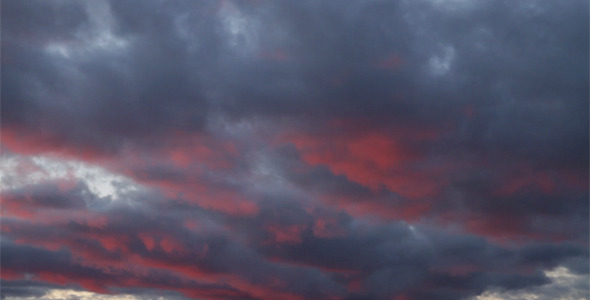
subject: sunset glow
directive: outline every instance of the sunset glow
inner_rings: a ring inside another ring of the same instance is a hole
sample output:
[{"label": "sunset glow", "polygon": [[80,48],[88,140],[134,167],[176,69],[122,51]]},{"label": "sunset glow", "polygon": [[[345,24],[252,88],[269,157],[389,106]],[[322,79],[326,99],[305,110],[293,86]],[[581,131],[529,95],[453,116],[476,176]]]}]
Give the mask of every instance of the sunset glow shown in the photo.
[{"label": "sunset glow", "polygon": [[3,0],[1,13],[1,112],[0,295],[7,300],[78,299],[121,300],[197,299],[210,300],[391,300],[589,299],[589,60],[588,1],[362,0],[197,0]]}]

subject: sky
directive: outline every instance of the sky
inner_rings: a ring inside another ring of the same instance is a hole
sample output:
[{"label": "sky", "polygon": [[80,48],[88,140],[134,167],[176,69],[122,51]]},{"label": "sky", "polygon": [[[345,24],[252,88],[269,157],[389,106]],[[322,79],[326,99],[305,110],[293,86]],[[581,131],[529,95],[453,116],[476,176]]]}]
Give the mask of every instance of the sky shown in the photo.
[{"label": "sky", "polygon": [[202,300],[364,300],[373,299],[408,300],[589,299],[589,1],[497,0],[324,0],[88,0],[3,0],[1,4],[1,194],[0,281],[2,299]]}]

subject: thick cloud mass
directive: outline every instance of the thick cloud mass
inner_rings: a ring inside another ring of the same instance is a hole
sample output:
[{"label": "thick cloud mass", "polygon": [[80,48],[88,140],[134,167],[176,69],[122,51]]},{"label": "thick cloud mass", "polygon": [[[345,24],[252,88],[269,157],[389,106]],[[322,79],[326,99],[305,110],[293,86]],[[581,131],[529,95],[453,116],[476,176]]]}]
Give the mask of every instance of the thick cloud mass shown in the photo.
[{"label": "thick cloud mass", "polygon": [[588,1],[476,1],[464,0],[368,1],[213,1],[91,0],[27,1],[5,0],[2,4],[1,94],[2,172],[1,294],[8,299],[99,298],[166,299],[484,299],[540,297],[588,299],[589,227],[589,50]]}]

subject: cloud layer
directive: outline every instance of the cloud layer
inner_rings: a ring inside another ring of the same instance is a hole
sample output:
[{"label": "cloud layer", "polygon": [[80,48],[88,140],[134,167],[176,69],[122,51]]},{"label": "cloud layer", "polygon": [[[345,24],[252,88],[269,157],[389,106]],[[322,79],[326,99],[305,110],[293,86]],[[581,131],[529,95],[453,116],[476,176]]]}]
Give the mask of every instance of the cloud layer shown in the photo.
[{"label": "cloud layer", "polygon": [[588,1],[499,1],[437,0],[401,1],[102,1],[9,1],[3,1],[2,36],[2,274],[2,296],[8,299],[64,297],[119,297],[127,299],[437,299],[486,299],[547,295],[588,299],[589,178]]}]

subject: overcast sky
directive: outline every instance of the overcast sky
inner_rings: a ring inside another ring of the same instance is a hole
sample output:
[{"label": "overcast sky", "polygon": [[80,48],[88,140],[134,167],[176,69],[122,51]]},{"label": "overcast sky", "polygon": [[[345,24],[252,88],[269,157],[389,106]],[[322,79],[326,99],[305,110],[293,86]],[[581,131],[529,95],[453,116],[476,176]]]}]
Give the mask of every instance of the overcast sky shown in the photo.
[{"label": "overcast sky", "polygon": [[2,152],[1,293],[5,299],[202,299],[206,300],[385,299],[402,300],[589,299],[589,2],[585,0],[398,0],[228,0],[196,1],[170,0],[2,0],[1,26],[1,148]]}]

